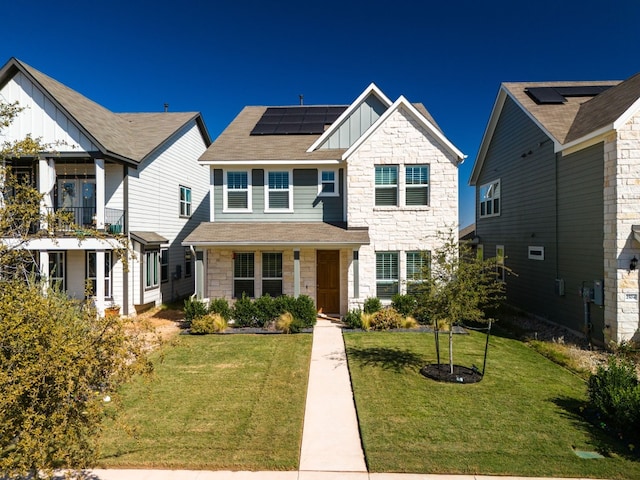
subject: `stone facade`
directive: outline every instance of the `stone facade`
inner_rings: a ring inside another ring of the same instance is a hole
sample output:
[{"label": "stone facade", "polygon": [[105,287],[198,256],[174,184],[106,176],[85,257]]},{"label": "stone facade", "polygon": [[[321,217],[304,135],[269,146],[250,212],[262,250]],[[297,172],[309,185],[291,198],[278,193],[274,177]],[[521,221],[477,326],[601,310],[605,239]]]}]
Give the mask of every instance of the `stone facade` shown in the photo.
[{"label": "stone facade", "polygon": [[640,258],[640,244],[634,238],[631,226],[640,224],[640,172],[637,167],[640,163],[640,113],[637,113],[615,132],[606,138],[604,147],[605,159],[604,211],[605,293],[605,341],[619,342],[630,339],[637,335],[640,315],[639,302],[639,270],[629,271],[630,262],[633,257]]},{"label": "stone facade", "polygon": [[[438,244],[438,232],[446,233],[450,228],[455,236],[458,230],[458,170],[456,157],[445,149],[433,135],[415,120],[413,116],[403,108],[399,108],[348,158],[347,175],[347,207],[349,227],[368,227],[371,243],[359,249],[359,296],[354,298],[353,281],[349,289],[349,308],[361,306],[366,298],[376,296],[376,252],[398,252],[399,266],[400,291],[405,292],[406,266],[406,252],[413,251],[433,250]],[[405,165],[429,165],[429,206],[405,206]],[[375,165],[398,165],[398,207],[375,207]]]}]

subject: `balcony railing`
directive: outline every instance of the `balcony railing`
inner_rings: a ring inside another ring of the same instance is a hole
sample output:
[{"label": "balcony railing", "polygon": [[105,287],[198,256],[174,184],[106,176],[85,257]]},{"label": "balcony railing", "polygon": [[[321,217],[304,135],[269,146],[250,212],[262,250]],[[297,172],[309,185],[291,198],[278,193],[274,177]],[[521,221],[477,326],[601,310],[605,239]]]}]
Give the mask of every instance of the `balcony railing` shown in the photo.
[{"label": "balcony railing", "polygon": [[[54,208],[48,207],[47,213],[50,217],[55,213],[54,226],[55,232],[71,232],[79,229],[96,227],[96,207],[58,207]],[[104,229],[106,233],[117,235],[125,232],[124,217],[124,210],[105,208],[105,222]]]},{"label": "balcony railing", "polygon": [[112,234],[120,234],[125,233],[125,214],[124,210],[115,209],[109,208],[105,208],[105,231]]}]

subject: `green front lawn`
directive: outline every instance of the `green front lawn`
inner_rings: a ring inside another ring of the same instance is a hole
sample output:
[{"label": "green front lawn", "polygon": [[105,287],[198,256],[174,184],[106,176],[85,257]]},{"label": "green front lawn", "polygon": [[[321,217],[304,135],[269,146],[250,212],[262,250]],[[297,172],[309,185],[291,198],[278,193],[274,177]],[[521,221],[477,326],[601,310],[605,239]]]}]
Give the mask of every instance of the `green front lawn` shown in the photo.
[{"label": "green front lawn", "polygon": [[[491,337],[485,378],[480,383],[463,385],[437,382],[424,377],[418,372],[422,366],[436,361],[433,334],[425,333],[345,333],[345,342],[365,453],[370,471],[379,472],[450,473],[496,475],[587,477],[621,479],[640,478],[640,457],[629,455],[629,445],[615,443],[580,417],[579,410],[586,398],[586,389],[584,381],[517,341],[499,337]],[[454,336],[454,364],[482,366],[485,336],[479,333]],[[603,452],[605,459],[580,459],[573,449]],[[444,362],[448,355],[446,337],[441,337],[441,348]]]},{"label": "green front lawn", "polygon": [[175,345],[166,346],[155,354],[155,374],[151,380],[139,379],[123,390],[121,397],[123,409],[109,425],[103,437],[104,445],[99,467],[114,468],[134,467],[206,469],[215,470],[296,470],[298,465],[303,423],[312,335],[235,335],[179,336]]}]

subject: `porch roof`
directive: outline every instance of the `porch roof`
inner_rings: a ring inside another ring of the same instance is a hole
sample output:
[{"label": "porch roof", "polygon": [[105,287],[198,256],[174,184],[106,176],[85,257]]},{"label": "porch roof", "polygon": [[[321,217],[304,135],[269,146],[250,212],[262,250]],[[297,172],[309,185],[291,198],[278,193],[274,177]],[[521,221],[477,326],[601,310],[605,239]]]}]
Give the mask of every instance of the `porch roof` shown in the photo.
[{"label": "porch roof", "polygon": [[333,245],[356,246],[365,245],[370,243],[368,228],[346,228],[342,226],[319,222],[206,222],[200,224],[182,243],[186,246],[273,246],[277,245],[298,246],[318,246]]},{"label": "porch roof", "polygon": [[151,245],[155,245],[168,244],[169,240],[155,232],[139,231],[132,232],[130,234],[132,239],[146,246]]}]

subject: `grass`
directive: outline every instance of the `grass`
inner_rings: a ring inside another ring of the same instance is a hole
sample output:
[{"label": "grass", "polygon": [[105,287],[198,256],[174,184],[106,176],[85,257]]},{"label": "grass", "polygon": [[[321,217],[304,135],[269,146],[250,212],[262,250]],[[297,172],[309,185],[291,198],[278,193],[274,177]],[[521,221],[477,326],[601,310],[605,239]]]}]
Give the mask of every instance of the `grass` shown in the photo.
[{"label": "grass", "polygon": [[155,354],[155,374],[151,380],[139,379],[123,390],[119,399],[123,408],[112,412],[117,418],[109,423],[103,437],[103,452],[98,466],[105,468],[152,468],[229,470],[297,470],[301,440],[312,337],[308,335],[212,335],[208,336],[181,336]]},{"label": "grass", "polygon": [[[349,333],[344,336],[365,454],[371,472],[393,472],[582,477],[621,479],[640,478],[640,459],[622,442],[615,442],[583,419],[579,413],[586,399],[586,386],[581,378],[540,355],[519,341],[495,336],[491,337],[485,378],[479,383],[466,385],[442,383],[427,379],[419,373],[421,367],[436,360],[433,335],[426,333]],[[482,366],[485,338],[483,334],[472,331],[472,335],[454,337],[454,364]],[[578,458],[573,449],[602,452],[606,458],[597,460]],[[447,357],[447,342],[441,337],[441,350],[445,362]]]}]

